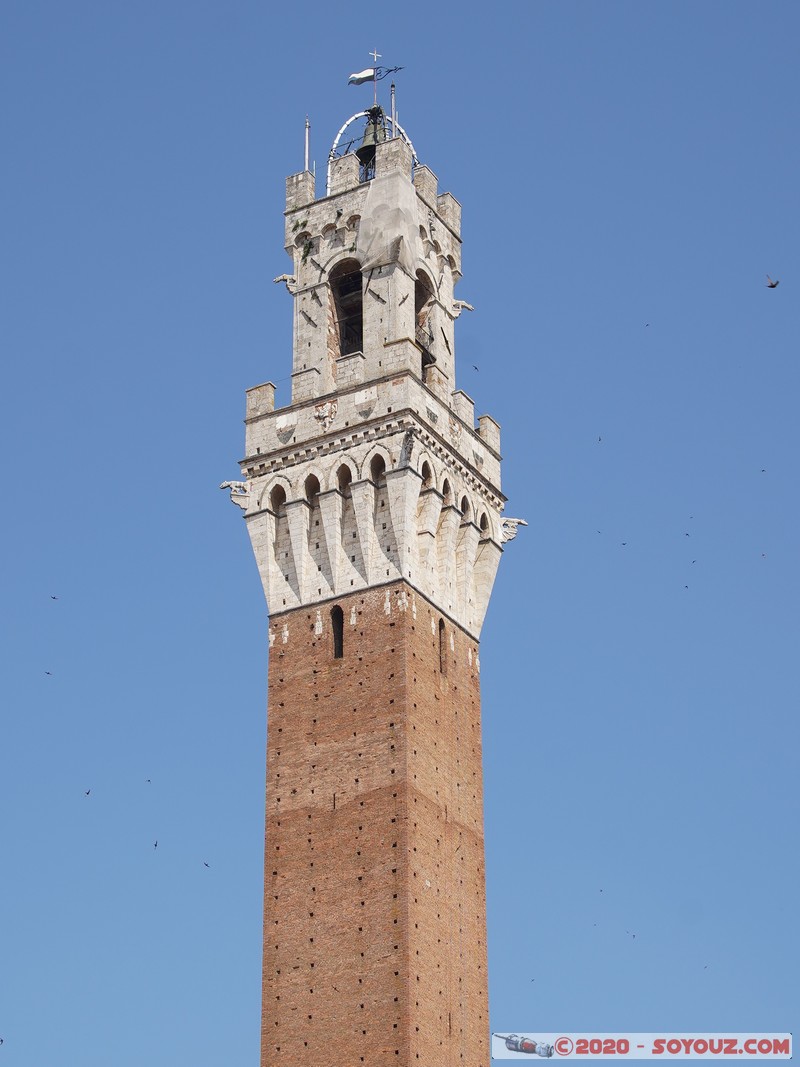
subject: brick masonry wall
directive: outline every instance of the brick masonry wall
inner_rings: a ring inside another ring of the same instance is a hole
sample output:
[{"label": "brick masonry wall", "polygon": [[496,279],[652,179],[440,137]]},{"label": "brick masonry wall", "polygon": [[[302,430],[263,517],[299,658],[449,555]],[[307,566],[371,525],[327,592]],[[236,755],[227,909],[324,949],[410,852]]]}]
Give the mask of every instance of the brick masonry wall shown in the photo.
[{"label": "brick masonry wall", "polygon": [[[262,1067],[391,1067],[489,1067],[478,644],[402,582],[397,582],[316,606],[273,616],[270,623],[279,636],[270,651],[266,813]],[[335,659],[331,608],[336,604],[343,610],[343,657]]]}]

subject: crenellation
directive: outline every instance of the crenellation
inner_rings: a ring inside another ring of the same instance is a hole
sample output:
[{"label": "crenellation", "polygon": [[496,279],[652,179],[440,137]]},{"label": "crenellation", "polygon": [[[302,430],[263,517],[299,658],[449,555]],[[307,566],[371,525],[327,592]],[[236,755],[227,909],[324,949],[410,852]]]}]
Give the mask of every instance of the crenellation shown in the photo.
[{"label": "crenellation", "polygon": [[460,238],[461,230],[461,205],[451,193],[446,192],[438,195],[436,203],[439,216],[452,232],[455,237]]},{"label": "crenellation", "polygon": [[359,161],[355,153],[349,153],[332,161],[330,183],[329,196],[335,196],[358,186],[359,182]]},{"label": "crenellation", "polygon": [[474,429],[474,401],[462,390],[455,390],[452,395],[452,404],[453,410],[457,417],[469,427]]},{"label": "crenellation", "polygon": [[315,182],[314,175],[310,172],[304,171],[286,178],[286,211],[293,211],[310,203],[314,200],[315,190]]},{"label": "crenellation", "polygon": [[397,171],[410,178],[412,167],[412,154],[410,146],[401,138],[397,137],[378,144],[376,148],[375,171],[377,177]]},{"label": "crenellation", "polygon": [[438,206],[437,200],[438,194],[437,190],[438,180],[436,176],[430,168],[425,165],[417,165],[414,172],[414,187],[421,198],[429,208],[435,211]]},{"label": "crenellation", "polygon": [[246,391],[246,419],[254,418],[274,411],[276,386],[271,382],[267,382],[251,388]]}]

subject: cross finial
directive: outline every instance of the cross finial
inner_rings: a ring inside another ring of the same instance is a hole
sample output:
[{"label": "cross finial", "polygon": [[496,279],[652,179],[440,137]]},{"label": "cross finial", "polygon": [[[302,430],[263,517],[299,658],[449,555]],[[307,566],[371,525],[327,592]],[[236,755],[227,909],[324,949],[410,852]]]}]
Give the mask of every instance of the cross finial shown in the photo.
[{"label": "cross finial", "polygon": [[369,53],[372,57],[375,63],[377,64],[377,60],[378,58],[382,58],[382,55],[378,53],[376,49],[371,53]]}]

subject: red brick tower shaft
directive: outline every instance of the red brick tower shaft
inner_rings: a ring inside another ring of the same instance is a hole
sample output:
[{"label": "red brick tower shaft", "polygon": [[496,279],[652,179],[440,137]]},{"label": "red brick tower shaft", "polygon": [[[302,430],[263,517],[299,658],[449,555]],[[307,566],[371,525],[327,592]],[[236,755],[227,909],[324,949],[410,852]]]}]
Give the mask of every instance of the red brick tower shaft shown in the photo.
[{"label": "red brick tower shaft", "polygon": [[323,612],[323,633],[316,633],[315,613],[301,608],[273,620],[287,641],[273,646],[270,660],[265,884],[263,1058],[264,1065],[436,1064],[442,1067],[484,1067],[488,1064],[484,869],[481,782],[480,703],[476,643],[402,582],[342,598],[344,630],[340,659],[329,609]]}]

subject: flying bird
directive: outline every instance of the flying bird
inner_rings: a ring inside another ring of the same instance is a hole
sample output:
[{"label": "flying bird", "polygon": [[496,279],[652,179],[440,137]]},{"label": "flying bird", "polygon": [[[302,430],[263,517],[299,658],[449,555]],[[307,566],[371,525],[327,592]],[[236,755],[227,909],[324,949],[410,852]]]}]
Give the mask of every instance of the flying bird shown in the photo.
[{"label": "flying bird", "polygon": [[58,596],[52,595],[49,597],[53,600],[58,600],[59,598]]},{"label": "flying bird", "polygon": [[85,796],[89,796],[91,791],[91,789],[85,791]]},{"label": "flying bird", "polygon": [[207,862],[203,861],[205,867],[207,868],[211,867],[210,866]]},{"label": "flying bird", "polygon": [[51,676],[51,673],[53,672],[47,671],[43,672],[47,675]]},{"label": "flying bird", "polygon": [[473,363],[472,367],[477,371],[475,372],[479,372],[479,368],[475,365]]},{"label": "flying bird", "polygon": [[158,841],[156,840],[154,843],[154,849],[157,849],[158,845]]},{"label": "flying bird", "polygon": [[779,284],[779,280],[772,280],[768,273],[766,276],[768,280],[765,286],[772,289],[776,288]]}]

